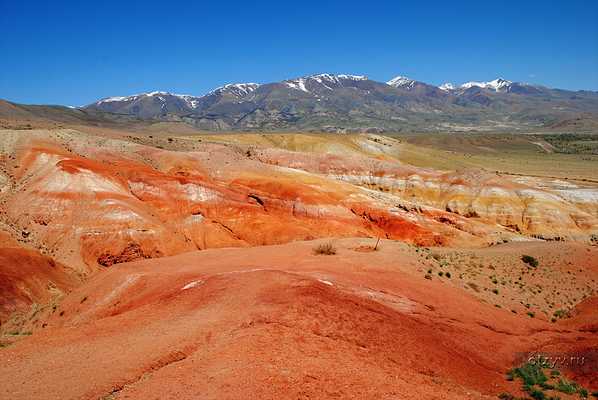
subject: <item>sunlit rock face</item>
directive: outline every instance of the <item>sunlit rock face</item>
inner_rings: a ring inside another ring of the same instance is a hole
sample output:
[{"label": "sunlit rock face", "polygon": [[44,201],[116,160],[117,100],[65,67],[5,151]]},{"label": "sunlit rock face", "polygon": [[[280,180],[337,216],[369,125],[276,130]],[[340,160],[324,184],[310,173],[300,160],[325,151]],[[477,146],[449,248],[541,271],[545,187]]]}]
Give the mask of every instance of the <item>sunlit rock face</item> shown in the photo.
[{"label": "sunlit rock face", "polygon": [[[3,220],[21,240],[66,264],[87,272],[96,268],[139,259],[160,257],[199,249],[263,245],[324,237],[384,237],[424,245],[460,245],[481,246],[504,241],[540,238],[584,239],[597,230],[597,188],[536,179],[514,179],[482,172],[448,172],[412,167],[384,158],[385,143],[367,146],[357,138],[350,151],[340,147],[331,151],[296,151],[258,146],[200,142],[192,150],[171,151],[115,139],[99,138],[72,131],[58,131],[51,134],[35,131],[28,134],[14,133],[4,146]],[[372,150],[378,150],[379,156],[372,156]]]}]

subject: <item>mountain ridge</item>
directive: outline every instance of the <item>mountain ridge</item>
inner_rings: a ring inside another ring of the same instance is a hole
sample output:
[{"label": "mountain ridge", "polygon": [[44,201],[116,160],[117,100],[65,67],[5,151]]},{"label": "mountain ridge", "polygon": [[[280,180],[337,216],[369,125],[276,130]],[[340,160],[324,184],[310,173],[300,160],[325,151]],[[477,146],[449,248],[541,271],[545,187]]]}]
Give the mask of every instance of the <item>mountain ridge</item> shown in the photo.
[{"label": "mountain ridge", "polygon": [[[157,91],[125,96],[106,97],[90,104],[72,109],[78,118],[89,116],[116,121],[125,118],[149,122],[179,122],[200,130],[218,131],[229,130],[277,130],[351,132],[367,131],[382,132],[427,131],[521,131],[565,126],[576,128],[582,125],[564,125],[563,121],[580,119],[598,122],[598,92],[556,89],[498,78],[487,82],[469,81],[458,86],[448,83],[437,86],[398,75],[387,82],[379,82],[362,75],[324,73],[305,76],[270,83],[235,83],[223,85],[200,96]],[[590,122],[583,127],[596,125]]]}]

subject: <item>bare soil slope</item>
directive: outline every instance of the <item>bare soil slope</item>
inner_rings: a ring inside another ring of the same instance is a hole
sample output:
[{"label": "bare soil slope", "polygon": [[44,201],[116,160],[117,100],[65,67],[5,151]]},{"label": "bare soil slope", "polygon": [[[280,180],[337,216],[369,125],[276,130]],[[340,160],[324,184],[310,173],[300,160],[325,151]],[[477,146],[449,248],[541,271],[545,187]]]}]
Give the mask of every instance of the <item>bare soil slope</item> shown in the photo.
[{"label": "bare soil slope", "polygon": [[[445,170],[406,163],[405,151],[421,151],[401,140],[375,135],[234,135],[206,136],[124,132],[99,126],[87,129],[1,130],[0,154],[0,397],[13,399],[222,398],[491,398],[502,392],[520,393],[521,384],[505,380],[505,373],[531,351],[588,355],[586,366],[564,366],[561,373],[596,391],[596,293],[598,286],[598,185],[590,180],[506,174],[484,169]],[[313,253],[318,245],[329,243],[328,255]],[[422,148],[423,158],[443,156]]]},{"label": "bare soil slope", "polygon": [[[416,272],[419,265],[417,254],[403,244],[384,241],[379,251],[366,253],[353,250],[364,241],[351,239],[336,241],[337,256],[313,255],[314,242],[243,249],[220,249],[119,265],[95,277],[71,294],[49,320],[47,326],[29,338],[0,351],[0,373],[7,378],[2,385],[3,394],[15,399],[170,398],[307,398],[482,398],[518,388],[504,376],[519,353],[556,345],[559,351],[588,351],[598,345],[596,334],[579,328],[583,321],[546,322],[493,307],[442,279],[427,280]],[[568,371],[581,382],[595,384],[595,377]],[[593,264],[593,278],[598,274]]]}]

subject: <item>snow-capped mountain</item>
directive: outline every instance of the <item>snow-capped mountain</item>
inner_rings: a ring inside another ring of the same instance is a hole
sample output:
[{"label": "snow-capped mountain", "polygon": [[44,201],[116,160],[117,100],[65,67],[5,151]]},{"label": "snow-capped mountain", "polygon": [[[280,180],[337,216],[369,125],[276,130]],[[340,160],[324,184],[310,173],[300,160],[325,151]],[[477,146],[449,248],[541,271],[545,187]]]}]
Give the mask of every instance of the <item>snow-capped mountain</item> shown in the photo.
[{"label": "snow-capped mountain", "polygon": [[142,118],[150,118],[157,115],[162,115],[191,112],[199,107],[201,98],[189,95],[174,94],[162,91],[153,91],[155,92],[144,93],[127,96],[108,97],[83,108],[119,114],[132,114]]},{"label": "snow-capped mountain", "polygon": [[500,78],[491,81],[485,82],[475,82],[473,81],[464,83],[460,87],[464,89],[468,89],[472,87],[480,87],[480,88],[493,90],[497,92],[508,91],[509,87],[513,84],[513,82]]},{"label": "snow-capped mountain", "polygon": [[459,86],[447,83],[438,87],[399,75],[385,83],[372,80],[362,75],[334,74],[317,74],[271,83],[242,83],[228,84],[215,89],[202,96],[182,95],[160,91],[121,97],[108,97],[81,109],[108,114],[111,119],[124,115],[146,120],[181,121],[203,129],[279,129],[320,130],[328,127],[354,129],[378,128],[388,130],[439,130],[455,124],[508,126],[519,121],[525,124],[542,124],[562,118],[574,118],[581,113],[598,113],[598,92],[572,92],[519,83],[500,78],[487,82],[468,82]]},{"label": "snow-capped mountain", "polygon": [[415,85],[416,81],[406,77],[402,76],[398,76],[386,82],[386,83],[391,86],[399,88],[403,88],[407,89],[411,88]]},{"label": "snow-capped mountain", "polygon": [[448,82],[439,86],[439,90],[440,89],[444,91],[450,91],[455,89],[455,87],[452,83]]},{"label": "snow-capped mountain", "polygon": [[227,84],[223,86],[217,88],[211,91],[206,95],[221,94],[231,94],[238,97],[243,97],[247,95],[257,89],[261,85],[256,83],[236,83],[232,84]]},{"label": "snow-capped mountain", "polygon": [[340,74],[337,75],[333,74],[318,74],[309,76],[282,81],[283,84],[290,88],[308,93],[310,93],[314,90],[326,89],[327,90],[332,90],[341,86],[349,86],[355,82],[364,81],[368,80],[367,76]]},{"label": "snow-capped mountain", "polygon": [[467,91],[474,88],[496,93],[508,93],[524,95],[524,94],[531,95],[537,95],[545,92],[546,88],[525,83],[515,82],[501,78],[498,78],[491,81],[484,82],[472,81],[464,83],[459,86],[455,86],[451,83],[445,83],[438,88],[454,95],[463,95],[467,96]]},{"label": "snow-capped mountain", "polygon": [[123,96],[110,97],[99,100],[96,104],[110,103],[113,102],[121,103],[132,102],[137,101],[141,99],[148,98],[155,99],[161,102],[166,103],[168,100],[168,98],[176,98],[180,99],[185,102],[188,106],[192,108],[196,107],[198,97],[189,95],[185,95],[177,94],[161,91],[153,91],[155,92],[144,93],[121,97]]},{"label": "snow-capped mountain", "polygon": [[436,98],[445,96],[446,94],[438,88],[434,86],[403,76],[397,76],[385,83],[394,88],[413,93],[414,96],[420,96],[428,98]]}]

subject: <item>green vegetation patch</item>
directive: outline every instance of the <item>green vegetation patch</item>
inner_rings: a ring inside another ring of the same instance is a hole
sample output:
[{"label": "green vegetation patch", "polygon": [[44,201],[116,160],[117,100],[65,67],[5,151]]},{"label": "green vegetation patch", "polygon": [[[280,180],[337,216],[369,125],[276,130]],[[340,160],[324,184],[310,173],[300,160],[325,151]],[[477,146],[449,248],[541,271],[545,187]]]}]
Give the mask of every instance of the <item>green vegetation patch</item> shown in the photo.
[{"label": "green vegetation patch", "polygon": [[[555,400],[560,399],[558,393],[573,395],[577,394],[581,400],[588,398],[588,390],[584,388],[577,383],[562,376],[559,370],[549,368],[549,363],[547,359],[541,358],[533,362],[528,362],[507,372],[507,380],[512,381],[519,380],[522,384],[522,390],[526,392],[531,399],[542,400]],[[518,398],[509,393],[501,393],[498,398],[504,400],[517,400]],[[591,395],[598,397],[594,391]]]},{"label": "green vegetation patch", "polygon": [[589,154],[598,155],[598,136],[589,134],[582,134],[564,133],[566,134],[543,135],[542,138],[553,146],[555,152],[567,154]]}]

